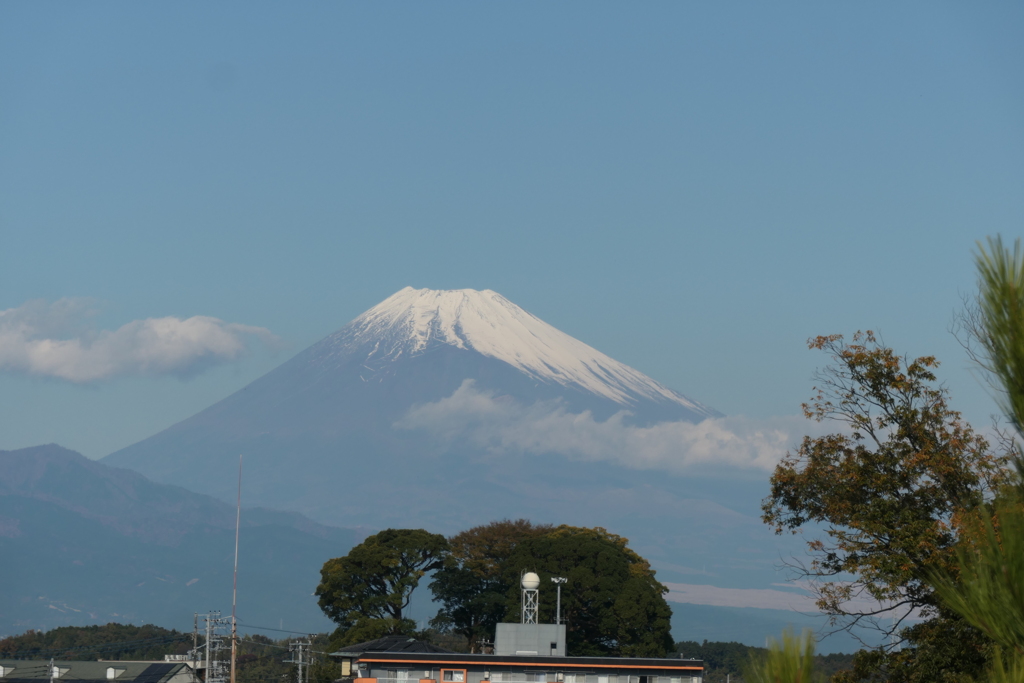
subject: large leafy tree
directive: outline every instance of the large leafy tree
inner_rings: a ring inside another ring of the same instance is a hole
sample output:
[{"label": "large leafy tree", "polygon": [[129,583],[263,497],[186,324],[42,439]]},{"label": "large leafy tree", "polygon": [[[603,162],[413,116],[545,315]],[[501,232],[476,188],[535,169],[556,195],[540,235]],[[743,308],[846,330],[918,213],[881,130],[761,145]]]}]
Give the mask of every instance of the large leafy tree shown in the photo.
[{"label": "large leafy tree", "polygon": [[519,544],[528,539],[548,533],[553,529],[550,525],[537,525],[525,519],[496,521],[461,532],[449,539],[450,551],[444,565],[435,573],[429,588],[442,606],[432,623],[436,628],[453,631],[465,637],[474,653],[480,651],[480,640],[494,636],[495,625],[504,617],[508,588],[503,573],[504,566]]},{"label": "large leafy tree", "polygon": [[364,641],[385,635],[412,633],[416,624],[404,616],[413,592],[425,574],[440,567],[449,544],[443,536],[420,529],[387,529],[364,540],[345,556],[328,560],[321,569],[321,581],[316,590],[320,606],[326,615],[339,625],[331,646],[341,646]]},{"label": "large leafy tree", "polygon": [[538,572],[545,587],[540,593],[540,620],[551,623],[555,621],[556,589],[548,580],[554,576],[569,579],[562,589],[561,616],[567,627],[567,648],[576,656],[612,655],[619,656],[663,656],[674,646],[670,633],[671,610],[663,596],[669,590],[656,580],[649,563],[629,548],[626,539],[599,528],[591,529],[563,525],[547,534],[528,539],[519,544],[504,566],[504,582],[510,586],[506,600],[506,619],[518,622],[520,615],[519,578],[524,571]]},{"label": "large leafy tree", "polygon": [[[958,661],[967,672],[978,660],[970,655],[987,646],[984,638],[950,613],[941,613],[929,577],[936,569],[949,570],[955,565],[955,546],[973,509],[1005,478],[1005,461],[948,406],[946,390],[936,383],[934,357],[907,358],[880,344],[871,332],[856,334],[849,344],[839,335],[813,338],[808,345],[831,355],[831,364],[817,374],[816,396],[804,408],[806,417],[819,421],[838,421],[842,430],[819,438],[806,437],[796,452],[787,455],[771,476],[771,493],[763,504],[763,519],[779,533],[813,524],[823,532],[810,541],[811,564],[799,568],[816,588],[818,605],[840,628],[871,623],[889,635],[909,636],[912,654],[928,641],[958,634],[957,643],[968,651]],[[917,661],[879,653],[862,656],[856,676],[864,676],[866,662],[885,669],[892,680],[923,680]],[[931,627],[904,630],[904,620],[913,613],[932,619]]]}]

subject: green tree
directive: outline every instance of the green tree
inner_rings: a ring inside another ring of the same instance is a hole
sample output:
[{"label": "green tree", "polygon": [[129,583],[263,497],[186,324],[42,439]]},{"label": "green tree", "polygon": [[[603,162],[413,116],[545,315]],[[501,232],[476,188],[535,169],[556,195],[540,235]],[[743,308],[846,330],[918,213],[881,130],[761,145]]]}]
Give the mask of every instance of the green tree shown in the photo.
[{"label": "green tree", "polygon": [[504,616],[508,586],[504,581],[503,567],[520,543],[527,539],[542,535],[552,530],[551,525],[536,525],[525,519],[496,521],[461,532],[449,539],[450,552],[442,568],[435,572],[430,588],[436,600],[443,604],[431,625],[440,630],[454,632],[466,638],[473,653],[480,652],[479,641],[486,636],[493,637],[495,626]]},{"label": "green tree", "polygon": [[[800,568],[815,586],[818,607],[840,628],[872,623],[890,635],[938,637],[938,631],[957,633],[966,649],[985,649],[986,639],[951,615],[940,615],[929,577],[937,569],[949,569],[955,564],[956,546],[965,521],[979,503],[1005,479],[1005,456],[992,454],[988,444],[948,406],[946,389],[936,385],[935,357],[906,358],[879,344],[871,332],[857,334],[848,345],[840,335],[813,338],[808,346],[829,353],[832,363],[817,374],[816,396],[803,407],[806,417],[819,421],[834,420],[845,426],[844,431],[817,438],[806,437],[797,451],[784,458],[771,476],[771,493],[763,504],[763,519],[779,533],[812,524],[820,525],[825,534],[810,541],[811,564]],[[868,663],[895,679],[923,680],[916,655],[927,650],[927,643],[909,639],[910,655],[863,654],[853,675],[866,677]],[[936,621],[930,630],[905,631],[903,620],[914,611]],[[947,674],[973,673],[977,658],[965,657]],[[884,627],[874,618],[886,615]]]},{"label": "green tree", "polygon": [[260,635],[244,635],[239,638],[237,668],[236,676],[238,683],[268,683],[274,681],[281,683],[292,683],[295,679],[295,666],[285,661],[289,658],[288,639],[276,640]]},{"label": "green tree", "polygon": [[361,642],[389,634],[405,634],[414,632],[415,623],[404,616],[403,610],[408,606],[413,592],[424,575],[440,567],[449,542],[442,536],[419,529],[388,529],[366,539],[343,557],[327,560],[321,571],[321,581],[316,590],[320,607],[329,618],[339,625],[331,645],[336,647]]},{"label": "green tree", "polygon": [[657,581],[648,562],[627,547],[627,539],[609,533],[601,528],[589,529],[562,525],[549,533],[520,542],[504,567],[504,582],[510,586],[506,602],[506,619],[518,622],[520,615],[519,578],[524,571],[536,571],[547,589],[540,591],[540,619],[549,623],[555,621],[556,591],[548,579],[559,576],[569,579],[562,589],[562,621],[567,625],[567,647],[574,656],[664,656],[673,646],[670,631],[671,610],[664,598],[667,588]]},{"label": "green tree", "polygon": [[771,640],[766,654],[752,657],[744,672],[744,682],[749,683],[813,683],[821,677],[815,675],[814,639],[809,630],[797,637],[791,630],[785,630],[780,641]]},{"label": "green tree", "polygon": [[[767,648],[750,646],[734,642],[712,642],[681,641],[676,644],[676,653],[682,658],[698,659],[704,662],[704,683],[725,683],[729,681],[736,683],[749,683],[744,677],[744,672],[749,672],[749,664],[769,655]],[[827,655],[815,654],[813,670],[825,677],[849,668],[853,665],[854,654],[832,653]]]},{"label": "green tree", "polygon": [[[1017,476],[1002,489],[994,500],[978,505],[980,533],[959,548],[955,570],[936,569],[932,577],[937,591],[947,606],[997,643],[988,677],[992,683],[1024,682],[1024,456],[1015,448],[1014,461]],[[968,347],[975,359],[990,376],[1005,414],[1019,435],[1024,434],[1024,255],[1019,239],[1011,252],[998,237],[989,240],[988,248],[981,246],[976,261],[979,274],[979,292],[976,303],[967,316],[969,336],[977,345]]]}]

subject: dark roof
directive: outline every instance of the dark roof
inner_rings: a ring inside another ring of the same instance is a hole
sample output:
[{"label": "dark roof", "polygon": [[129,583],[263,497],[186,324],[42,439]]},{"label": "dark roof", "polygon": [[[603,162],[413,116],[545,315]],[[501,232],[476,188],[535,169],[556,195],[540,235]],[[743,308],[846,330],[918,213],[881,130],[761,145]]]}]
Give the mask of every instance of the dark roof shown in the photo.
[{"label": "dark roof", "polygon": [[378,639],[341,648],[335,654],[352,653],[356,654],[374,652],[403,653],[423,653],[456,654],[452,651],[434,645],[428,642],[418,640],[409,636],[389,635]]},{"label": "dark roof", "polygon": [[704,668],[704,661],[673,658],[595,657],[569,657],[526,655],[498,655],[455,653],[451,652],[427,654],[407,652],[358,652],[352,653],[338,652],[331,654],[357,656],[361,661],[388,662],[398,664],[405,662],[424,663],[428,661],[442,666],[447,663],[479,666],[488,668],[499,667],[528,668],[532,670],[537,667],[556,668],[570,668],[580,670],[611,670],[627,671],[636,670],[641,674],[645,670],[680,671],[698,671]]},{"label": "dark roof", "polygon": [[[94,682],[108,683],[107,668],[113,668],[123,671],[114,680],[118,683],[159,683],[169,680],[187,667],[184,663],[175,663],[127,661],[70,661],[61,660],[54,661],[54,665],[61,670],[61,675],[57,680],[62,683],[66,681],[75,683]],[[49,660],[11,660],[3,659],[0,663],[8,672],[2,679],[3,683],[40,683],[49,681],[50,675]]]}]

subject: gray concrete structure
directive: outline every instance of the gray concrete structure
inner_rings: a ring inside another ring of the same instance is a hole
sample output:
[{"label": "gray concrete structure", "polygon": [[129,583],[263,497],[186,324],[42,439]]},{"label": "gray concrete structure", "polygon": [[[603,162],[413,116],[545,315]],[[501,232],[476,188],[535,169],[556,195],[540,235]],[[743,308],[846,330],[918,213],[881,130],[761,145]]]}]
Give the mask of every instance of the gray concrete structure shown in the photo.
[{"label": "gray concrete structure", "polygon": [[494,655],[524,655],[555,656],[562,657],[566,656],[566,626],[553,624],[519,623],[498,623],[496,630],[494,648]]}]

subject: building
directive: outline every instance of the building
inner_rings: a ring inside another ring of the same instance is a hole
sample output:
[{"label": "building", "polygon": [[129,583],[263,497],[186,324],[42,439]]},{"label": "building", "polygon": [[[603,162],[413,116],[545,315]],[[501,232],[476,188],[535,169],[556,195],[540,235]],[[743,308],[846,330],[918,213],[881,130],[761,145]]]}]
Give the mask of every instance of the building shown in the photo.
[{"label": "building", "polygon": [[404,636],[389,636],[376,640],[344,648],[330,655],[341,663],[343,678],[354,679],[353,683],[702,683],[703,661],[655,658],[591,657],[554,656],[547,654],[471,654],[456,653]]},{"label": "building", "polygon": [[25,660],[0,660],[0,683],[40,683],[44,682],[103,683],[195,683],[192,669],[184,662],[122,661],[75,661]]}]

